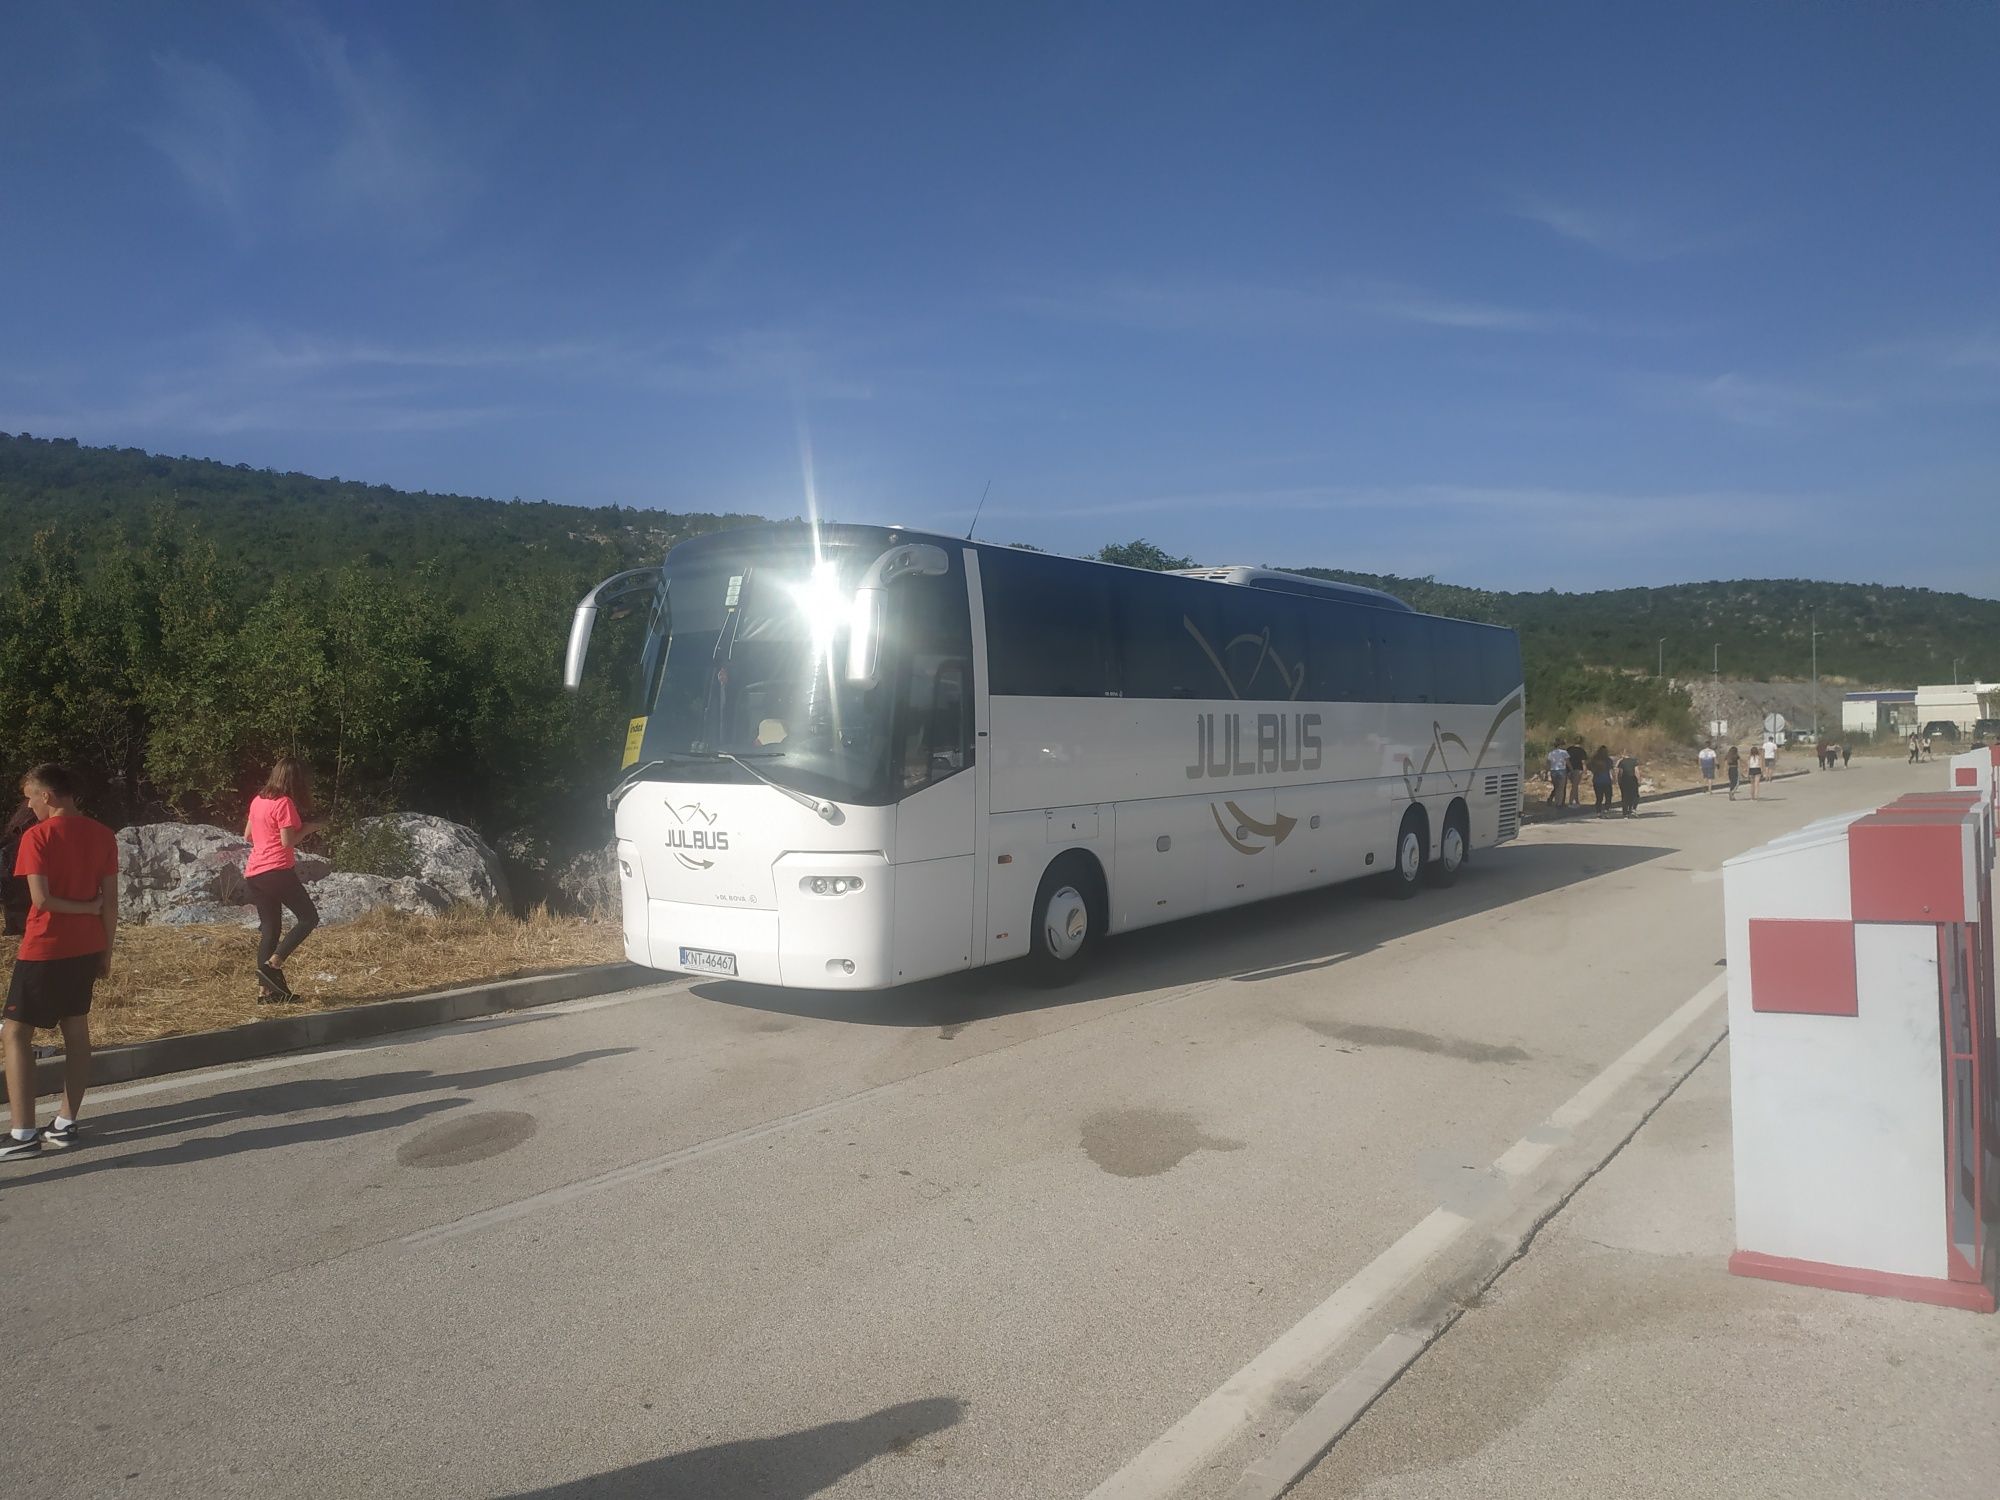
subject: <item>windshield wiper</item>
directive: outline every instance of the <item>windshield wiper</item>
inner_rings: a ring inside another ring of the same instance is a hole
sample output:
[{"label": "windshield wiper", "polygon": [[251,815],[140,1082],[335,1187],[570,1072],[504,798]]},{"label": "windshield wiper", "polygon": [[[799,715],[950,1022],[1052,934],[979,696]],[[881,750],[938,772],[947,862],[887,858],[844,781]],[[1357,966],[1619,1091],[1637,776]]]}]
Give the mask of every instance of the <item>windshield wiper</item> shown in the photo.
[{"label": "windshield wiper", "polygon": [[633,767],[614,787],[606,799],[607,810],[614,810],[619,800],[650,772],[675,763],[712,763],[716,761],[728,761],[737,765],[755,779],[815,812],[823,820],[833,824],[841,820],[839,809],[832,803],[774,781],[748,762],[746,756],[762,759],[784,758],[785,751],[772,749],[746,752],[742,755],[729,752],[668,752],[666,756],[650,760]]},{"label": "windshield wiper", "polygon": [[662,759],[652,759],[637,765],[624,775],[606,796],[607,811],[614,811],[621,797],[651,771],[666,766],[666,761]]},{"label": "windshield wiper", "polygon": [[666,767],[676,760],[684,761],[706,759],[702,757],[670,751],[665,757],[648,760],[635,766],[620,779],[606,797],[607,810],[615,811],[616,806],[623,796],[642,780],[647,779],[648,773]]},{"label": "windshield wiper", "polygon": [[[716,758],[727,760],[737,765],[759,781],[813,811],[823,820],[832,823],[839,821],[839,809],[832,803],[772,780],[742,757],[734,753],[717,751]],[[749,752],[761,759],[783,758],[785,752],[776,750]]]}]

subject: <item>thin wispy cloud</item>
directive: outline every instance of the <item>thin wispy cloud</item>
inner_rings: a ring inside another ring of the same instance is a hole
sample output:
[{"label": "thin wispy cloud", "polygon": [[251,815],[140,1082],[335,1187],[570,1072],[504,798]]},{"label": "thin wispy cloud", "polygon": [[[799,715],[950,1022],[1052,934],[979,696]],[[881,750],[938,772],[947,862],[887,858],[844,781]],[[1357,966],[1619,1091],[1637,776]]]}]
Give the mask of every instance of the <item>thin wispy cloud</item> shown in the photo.
[{"label": "thin wispy cloud", "polygon": [[356,211],[394,216],[406,222],[429,220],[457,190],[461,180],[437,129],[424,115],[417,94],[385,50],[359,50],[311,13],[293,13],[285,23],[312,79],[328,103],[332,119],[331,142],[317,173],[318,208],[333,219]]},{"label": "thin wispy cloud", "polygon": [[1510,525],[1539,523],[1568,528],[1587,515],[1596,535],[1657,529],[1659,514],[1673,514],[1677,524],[1705,521],[1758,528],[1784,524],[1821,498],[1784,492],[1721,489],[1645,492],[1541,486],[1487,486],[1441,483],[1373,486],[1297,486],[1169,492],[1066,505],[1049,509],[1009,509],[1008,519],[1169,516],[1187,513],[1224,513],[1244,517],[1276,513],[1377,513],[1407,519],[1450,516],[1506,517]]},{"label": "thin wispy cloud", "polygon": [[625,361],[630,357],[609,341],[578,339],[539,343],[451,344],[421,345],[295,337],[277,338],[253,331],[236,334],[233,342],[242,361],[276,372],[307,373],[371,367],[450,371],[550,370],[575,366],[600,367],[614,360]]},{"label": "thin wispy cloud", "polygon": [[817,340],[792,329],[776,327],[730,331],[673,347],[641,359],[641,379],[658,390],[679,395],[715,395],[756,392],[784,395],[792,399],[871,400],[876,390],[870,379],[843,370],[841,361]]},{"label": "thin wispy cloud", "polygon": [[1351,305],[1354,310],[1369,316],[1438,328],[1485,332],[1537,332],[1565,326],[1577,326],[1580,321],[1563,314],[1540,312],[1510,306],[1446,298],[1405,288],[1382,288],[1371,294],[1357,297]]},{"label": "thin wispy cloud", "polygon": [[1674,397],[1735,425],[1756,428],[1779,428],[1812,420],[1855,415],[1876,409],[1879,403],[1875,397],[1729,372],[1709,377],[1669,383],[1666,388]]},{"label": "thin wispy cloud", "polygon": [[1069,321],[1107,323],[1151,332],[1270,337],[1322,336],[1388,322],[1467,332],[1529,333],[1582,324],[1567,314],[1451,297],[1395,283],[1352,280],[1324,286],[1217,279],[1119,277],[1085,288],[1015,297],[1014,305],[1024,310]]},{"label": "thin wispy cloud", "polygon": [[246,222],[260,182],[267,172],[270,137],[255,98],[249,89],[220,66],[168,52],[152,58],[164,105],[160,117],[144,132],[198,197],[240,226]]},{"label": "thin wispy cloud", "polygon": [[274,64],[252,83],[214,60],[167,51],[152,58],[159,108],[143,132],[197,197],[248,237],[349,227],[372,234],[425,235],[441,228],[475,181],[426,108],[426,102],[386,50],[359,46],[307,10],[282,10],[270,19],[284,45],[271,55]]},{"label": "thin wispy cloud", "polygon": [[1654,262],[1723,249],[1740,237],[1734,233],[1692,229],[1663,222],[1656,216],[1629,209],[1589,206],[1538,195],[1515,195],[1509,210],[1517,217],[1538,224],[1561,238],[1617,258],[1641,262]]}]

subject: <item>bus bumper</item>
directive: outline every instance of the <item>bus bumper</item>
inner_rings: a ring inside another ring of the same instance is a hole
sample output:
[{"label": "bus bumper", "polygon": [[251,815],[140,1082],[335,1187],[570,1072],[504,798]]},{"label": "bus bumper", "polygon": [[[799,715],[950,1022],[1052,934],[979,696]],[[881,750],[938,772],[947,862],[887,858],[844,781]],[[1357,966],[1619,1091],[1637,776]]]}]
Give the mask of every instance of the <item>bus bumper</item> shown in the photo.
[{"label": "bus bumper", "polygon": [[865,890],[836,898],[798,897],[775,911],[652,900],[647,903],[648,960],[653,968],[711,978],[733,977],[745,982],[826,990],[873,990],[896,984],[888,943],[890,884],[883,869]]}]

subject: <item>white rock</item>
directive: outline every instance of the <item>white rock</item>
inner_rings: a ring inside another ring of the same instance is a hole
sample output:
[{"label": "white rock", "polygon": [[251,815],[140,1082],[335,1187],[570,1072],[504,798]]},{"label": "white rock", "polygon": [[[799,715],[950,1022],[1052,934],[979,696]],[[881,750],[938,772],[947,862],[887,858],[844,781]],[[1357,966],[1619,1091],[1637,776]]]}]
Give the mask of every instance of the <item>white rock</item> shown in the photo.
[{"label": "white rock", "polygon": [[600,848],[581,852],[555,869],[550,877],[551,904],[564,911],[589,916],[610,916],[621,910],[621,894],[615,842]]},{"label": "white rock", "polygon": [[240,926],[255,930],[260,922],[255,908],[202,902],[171,907],[157,912],[150,919],[150,925],[184,926],[214,924]]},{"label": "white rock", "polygon": [[[198,824],[160,823],[129,826],[118,831],[120,919],[135,923],[169,920],[168,913],[186,907],[228,907],[249,905],[241,871],[249,855],[249,844],[228,829]],[[332,870],[329,860],[302,852],[295,857],[300,878],[310,883]],[[173,918],[178,923],[238,919],[235,913],[220,918],[212,916]]]},{"label": "white rock", "polygon": [[439,817],[414,813],[398,813],[364,820],[363,829],[392,824],[410,844],[415,878],[446,893],[450,901],[492,909],[509,907],[511,895],[499,857],[474,830]]},{"label": "white rock", "polygon": [[310,892],[323,923],[337,923],[355,920],[373,910],[388,909],[415,915],[436,915],[449,909],[455,903],[449,893],[429,882],[409,877],[394,878],[337,871],[313,883]]}]

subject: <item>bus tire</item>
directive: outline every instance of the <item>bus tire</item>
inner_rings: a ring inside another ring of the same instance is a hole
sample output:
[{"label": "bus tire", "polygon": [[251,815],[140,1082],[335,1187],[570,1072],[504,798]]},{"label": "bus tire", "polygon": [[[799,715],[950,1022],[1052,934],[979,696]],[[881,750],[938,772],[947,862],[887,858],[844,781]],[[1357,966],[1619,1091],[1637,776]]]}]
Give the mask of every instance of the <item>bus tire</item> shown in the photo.
[{"label": "bus tire", "polygon": [[1072,854],[1057,858],[1045,872],[1038,887],[1031,915],[1028,971],[1034,982],[1047,988],[1069,983],[1090,966],[1101,943],[1106,918],[1101,873],[1088,855]]},{"label": "bus tire", "polygon": [[1463,802],[1454,801],[1447,811],[1440,839],[1438,858],[1427,866],[1426,875],[1432,885],[1441,888],[1453,885],[1470,857],[1469,818]]},{"label": "bus tire", "polygon": [[1414,897],[1424,884],[1424,873],[1428,851],[1428,824],[1421,807],[1412,806],[1406,813],[1400,826],[1390,868],[1385,877],[1389,894],[1398,900]]}]

